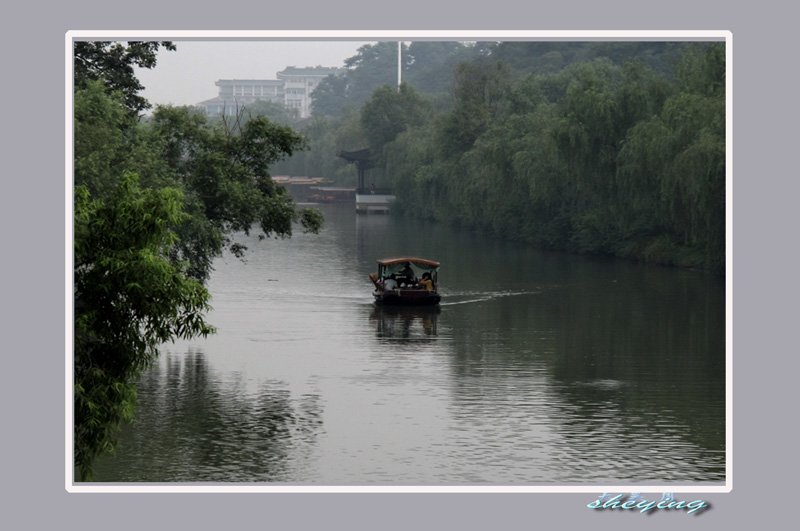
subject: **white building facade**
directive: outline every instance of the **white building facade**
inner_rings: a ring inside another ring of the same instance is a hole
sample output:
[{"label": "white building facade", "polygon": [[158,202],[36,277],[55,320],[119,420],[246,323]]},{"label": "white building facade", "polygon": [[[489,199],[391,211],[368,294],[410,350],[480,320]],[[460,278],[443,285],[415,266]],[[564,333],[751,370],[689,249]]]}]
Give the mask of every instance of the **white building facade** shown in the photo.
[{"label": "white building facade", "polygon": [[215,98],[198,103],[197,106],[203,108],[207,115],[233,115],[243,106],[259,101],[270,101],[283,104],[289,109],[295,109],[300,118],[310,117],[313,106],[312,92],[324,78],[330,75],[338,73],[343,69],[319,66],[298,68],[293,65],[277,73],[277,80],[219,80],[215,83],[219,90],[219,95]]}]

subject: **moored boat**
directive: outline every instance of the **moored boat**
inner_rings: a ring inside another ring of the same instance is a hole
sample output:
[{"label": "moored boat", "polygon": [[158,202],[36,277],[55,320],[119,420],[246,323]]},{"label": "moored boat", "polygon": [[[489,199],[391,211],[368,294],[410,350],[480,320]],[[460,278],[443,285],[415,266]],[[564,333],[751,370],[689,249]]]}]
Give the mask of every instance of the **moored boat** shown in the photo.
[{"label": "moored boat", "polygon": [[408,257],[378,259],[378,273],[369,275],[375,287],[373,294],[376,304],[383,305],[434,305],[439,304],[441,297],[438,291],[438,277],[439,263],[428,259]]}]

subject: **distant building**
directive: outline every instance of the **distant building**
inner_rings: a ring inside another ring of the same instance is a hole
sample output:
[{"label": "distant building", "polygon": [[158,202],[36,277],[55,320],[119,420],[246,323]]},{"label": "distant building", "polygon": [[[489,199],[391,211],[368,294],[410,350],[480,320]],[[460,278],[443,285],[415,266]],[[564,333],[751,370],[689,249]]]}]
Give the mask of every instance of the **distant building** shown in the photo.
[{"label": "distant building", "polygon": [[337,74],[342,69],[325,67],[320,66],[299,68],[294,66],[290,66],[277,74],[278,79],[284,82],[285,104],[288,109],[299,109],[300,118],[311,116],[313,101],[311,94],[323,79],[330,75]]},{"label": "distant building", "polygon": [[319,66],[298,68],[293,65],[277,73],[278,80],[219,80],[215,83],[219,88],[219,95],[215,98],[198,103],[197,106],[203,108],[208,115],[233,115],[242,106],[259,101],[270,101],[283,104],[289,109],[297,109],[301,119],[310,116],[313,106],[313,99],[311,94],[323,79],[329,75],[338,73],[343,69]]}]

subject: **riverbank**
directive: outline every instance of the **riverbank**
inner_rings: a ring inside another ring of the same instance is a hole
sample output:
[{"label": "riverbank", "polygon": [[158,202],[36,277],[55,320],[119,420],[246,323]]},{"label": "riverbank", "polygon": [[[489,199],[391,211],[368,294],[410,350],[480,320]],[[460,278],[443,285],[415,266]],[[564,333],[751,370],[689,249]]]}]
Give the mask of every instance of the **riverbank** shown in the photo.
[{"label": "riverbank", "polygon": [[632,262],[691,270],[701,270],[724,276],[726,271],[724,260],[720,263],[709,257],[704,246],[692,246],[681,244],[668,234],[641,233],[627,236],[612,232],[602,233],[585,227],[580,231],[567,219],[554,219],[547,223],[542,223],[535,227],[526,227],[516,230],[495,230],[490,227],[486,227],[428,216],[418,216],[399,208],[396,205],[390,212],[393,216],[407,217],[442,223],[448,226],[468,229],[478,234],[507,241],[526,244],[537,249],[563,252],[581,256],[604,256],[621,258]]}]

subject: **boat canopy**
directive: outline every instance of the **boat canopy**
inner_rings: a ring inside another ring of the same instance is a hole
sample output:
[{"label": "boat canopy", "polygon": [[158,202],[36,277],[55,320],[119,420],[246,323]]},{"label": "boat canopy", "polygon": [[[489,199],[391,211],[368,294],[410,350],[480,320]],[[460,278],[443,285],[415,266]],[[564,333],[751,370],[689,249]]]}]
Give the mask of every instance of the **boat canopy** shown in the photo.
[{"label": "boat canopy", "polygon": [[391,274],[400,272],[404,267],[406,263],[408,263],[423,271],[437,272],[440,264],[437,262],[421,258],[407,257],[399,257],[397,258],[387,258],[377,260],[381,270],[384,271],[387,276]]}]

